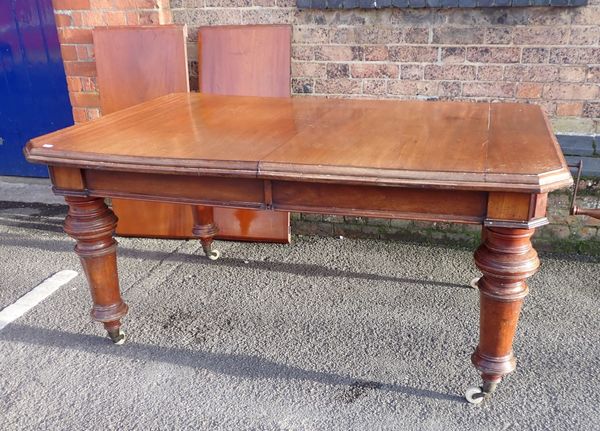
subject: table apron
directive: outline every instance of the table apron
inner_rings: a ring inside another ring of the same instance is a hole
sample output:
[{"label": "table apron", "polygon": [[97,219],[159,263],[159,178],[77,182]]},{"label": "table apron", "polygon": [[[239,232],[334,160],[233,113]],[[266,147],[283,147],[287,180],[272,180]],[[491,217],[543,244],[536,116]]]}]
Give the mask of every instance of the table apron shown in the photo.
[{"label": "table apron", "polygon": [[272,201],[270,206],[275,209],[301,212],[419,220],[442,221],[480,224],[485,217],[487,204],[487,192],[379,186],[347,185],[341,184],[285,181],[271,181]]},{"label": "table apron", "polygon": [[482,224],[490,220],[515,222],[514,227],[525,226],[533,220],[545,220],[546,200],[535,194],[468,190],[460,190],[326,183],[285,180],[273,180],[256,178],[178,175],[53,167],[51,173],[55,193],[62,195],[78,195],[224,207],[374,217],[462,223]]}]

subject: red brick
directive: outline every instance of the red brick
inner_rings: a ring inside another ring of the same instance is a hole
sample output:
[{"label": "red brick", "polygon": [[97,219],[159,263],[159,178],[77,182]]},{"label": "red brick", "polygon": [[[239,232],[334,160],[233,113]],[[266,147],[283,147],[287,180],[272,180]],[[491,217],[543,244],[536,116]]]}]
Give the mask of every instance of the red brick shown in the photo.
[{"label": "red brick", "polygon": [[552,48],[550,54],[550,63],[565,64],[600,64],[600,48],[574,48],[571,47],[567,48]]},{"label": "red brick", "polygon": [[126,13],[126,17],[127,25],[139,25],[140,23],[139,16],[137,12],[133,11],[127,11]]},{"label": "red brick", "polygon": [[441,61],[444,63],[448,63],[457,64],[465,62],[465,57],[466,49],[462,47],[441,47]]},{"label": "red brick", "polygon": [[326,45],[322,46],[316,47],[315,52],[315,59],[325,61],[354,61],[362,59],[362,48],[355,46],[331,45]]},{"label": "red brick", "polygon": [[543,88],[541,84],[533,83],[521,83],[523,84],[518,84],[517,88],[517,92],[516,96],[517,98],[528,99],[540,98],[542,93],[542,88]]},{"label": "red brick", "polygon": [[341,94],[345,95],[354,94],[359,94],[361,90],[361,81],[352,79],[342,78],[338,79],[315,80],[315,93],[320,94]]},{"label": "red brick", "polygon": [[87,116],[90,121],[94,120],[100,117],[101,116],[100,109],[96,108],[86,108]]},{"label": "red brick", "polygon": [[549,49],[545,48],[538,47],[534,48],[523,48],[521,62],[524,63],[547,63],[549,58]]},{"label": "red brick", "polygon": [[482,65],[477,67],[477,80],[482,81],[499,81],[503,79],[504,74],[504,70],[503,66],[498,66]]},{"label": "red brick", "polygon": [[113,0],[113,4],[115,9],[120,9],[124,10],[131,9],[150,9],[158,7],[157,0]]},{"label": "red brick", "polygon": [[553,101],[549,101],[541,99],[536,99],[535,102],[538,106],[540,106],[545,113],[550,116],[554,116],[556,113],[556,103]]},{"label": "red brick", "polygon": [[73,21],[70,15],[57,13],[53,16],[55,17],[55,21],[57,28],[66,27],[72,26],[73,22]]},{"label": "red brick", "polygon": [[583,103],[579,102],[574,102],[572,103],[561,103],[557,104],[556,112],[558,116],[581,116],[583,109]]},{"label": "red brick", "polygon": [[93,60],[94,58],[93,49],[93,45],[77,45],[76,50],[77,48],[77,54],[78,60],[85,61]]},{"label": "red brick", "polygon": [[590,100],[599,97],[600,93],[600,87],[593,84],[572,84],[563,83],[559,84],[547,84],[544,88],[544,97],[547,99],[554,100],[558,99],[563,100]]},{"label": "red brick", "polygon": [[587,72],[587,66],[564,66],[559,69],[559,80],[563,82],[583,82],[586,80]]},{"label": "red brick", "polygon": [[309,44],[325,44],[329,42],[330,36],[330,30],[325,27],[316,27],[294,26],[293,30],[292,43]]},{"label": "red brick", "polygon": [[78,124],[84,123],[88,121],[87,114],[87,112],[85,108],[75,107],[74,106],[72,110],[73,112],[74,121],[77,125]]},{"label": "red brick", "polygon": [[455,81],[445,81],[439,83],[439,88],[438,92],[439,96],[444,97],[454,98],[460,96],[462,91],[462,83]]},{"label": "red brick", "polygon": [[486,44],[500,44],[504,45],[512,43],[512,27],[506,26],[502,27],[494,27],[485,29],[484,40]]},{"label": "red brick", "polygon": [[[410,44],[427,44],[429,40],[429,28],[416,27],[412,28],[405,28],[403,34],[404,42]],[[398,41],[391,40],[391,43],[398,43]]]},{"label": "red brick", "polygon": [[66,79],[69,92],[80,92],[83,90],[83,86],[80,78],[78,77],[67,77]]},{"label": "red brick", "polygon": [[140,25],[148,25],[159,24],[160,22],[160,16],[158,12],[152,12],[143,11],[139,12],[139,21]]},{"label": "red brick", "polygon": [[583,111],[583,115],[584,117],[595,118],[600,118],[600,102],[587,102],[584,104]]},{"label": "red brick", "polygon": [[510,65],[505,67],[504,72],[504,79],[510,81],[541,82],[548,82],[557,81],[559,69],[557,66],[539,65]]},{"label": "red brick", "polygon": [[71,15],[73,22],[73,26],[76,27],[83,27],[84,23],[83,12],[79,11],[75,11],[71,13]]},{"label": "red brick", "polygon": [[55,10],[73,10],[88,9],[90,8],[90,4],[89,0],[53,0],[53,6]]},{"label": "red brick", "polygon": [[99,97],[98,93],[73,92],[72,91],[69,95],[73,107],[99,107]]},{"label": "red brick", "polygon": [[162,24],[172,24],[173,22],[173,18],[172,13],[170,9],[160,9],[158,12],[159,19],[159,23]]},{"label": "red brick", "polygon": [[92,44],[93,42],[91,29],[78,29],[66,28],[57,29],[58,31],[60,42],[64,44]]},{"label": "red brick", "polygon": [[589,67],[587,75],[587,81],[590,82],[600,83],[600,66],[592,66],[594,67]]},{"label": "red brick", "polygon": [[457,28],[455,27],[444,27],[433,28],[433,43],[438,44],[479,44],[483,43],[484,37],[484,28],[462,27]]},{"label": "red brick", "polygon": [[293,78],[291,83],[292,93],[295,94],[304,94],[313,93],[314,87],[314,83],[313,79],[305,78],[301,79]]},{"label": "red brick", "polygon": [[[219,10],[219,14],[222,18],[227,17],[227,23],[236,23],[238,18],[242,23],[265,24],[269,24],[274,22],[282,24],[291,24],[294,19],[294,10],[290,9],[276,8],[243,8],[239,9],[230,9],[235,14],[227,15],[228,9]],[[240,16],[237,12],[241,12]]]},{"label": "red brick", "polygon": [[385,95],[387,92],[387,81],[383,79],[368,79],[363,81],[363,94],[370,95]]},{"label": "red brick", "polygon": [[252,6],[252,0],[205,0],[205,7],[224,7],[229,8],[248,7]]},{"label": "red brick", "polygon": [[515,28],[513,32],[513,43],[517,45],[543,45],[547,44],[558,45],[564,45],[568,43],[569,33],[568,27],[549,27],[551,26],[539,27],[526,26]]},{"label": "red brick", "polygon": [[292,60],[303,60],[305,61],[314,60],[315,56],[315,47],[309,46],[304,46],[292,45]]},{"label": "red brick", "polygon": [[67,76],[81,76],[96,77],[96,67],[95,62],[64,62],[65,72]]},{"label": "red brick", "polygon": [[365,61],[387,61],[389,57],[388,50],[387,46],[379,45],[375,46],[364,46],[364,57]]},{"label": "red brick", "polygon": [[355,28],[332,28],[330,31],[331,43],[338,44],[353,44],[357,43],[356,30]]},{"label": "red brick", "polygon": [[378,44],[382,45],[399,43],[405,40],[405,36],[401,28],[384,27],[380,26],[364,25],[366,26],[354,27],[354,38],[357,44]]},{"label": "red brick", "polygon": [[520,48],[496,47],[471,47],[467,49],[467,60],[471,62],[490,63],[518,63],[520,59]]},{"label": "red brick", "polygon": [[75,61],[79,58],[77,58],[77,53],[76,46],[74,45],[61,45],[60,50],[61,48],[61,52],[62,60],[65,61]]},{"label": "red brick", "polygon": [[515,84],[511,83],[497,82],[465,82],[463,85],[463,96],[474,97],[497,97],[508,98],[514,96],[515,88]]},{"label": "red brick", "polygon": [[80,79],[83,91],[88,92],[97,92],[96,79],[91,77],[82,77],[78,79]]},{"label": "red brick", "polygon": [[576,8],[573,12],[571,20],[572,24],[581,25],[597,25],[600,21],[600,8],[596,7],[583,7],[579,8]]},{"label": "red brick", "polygon": [[292,76],[297,77],[326,78],[326,66],[324,63],[302,62],[292,62]]},{"label": "red brick", "polygon": [[597,45],[600,41],[600,27],[572,27],[570,36],[569,45]]},{"label": "red brick", "polygon": [[461,81],[468,80],[475,80],[475,66],[469,65],[426,65],[424,68],[424,80],[457,80]]},{"label": "red brick", "polygon": [[406,65],[402,64],[401,67],[401,79],[410,80],[423,80],[423,66],[419,65]]},{"label": "red brick", "polygon": [[389,57],[391,61],[400,62],[436,62],[438,58],[438,48],[423,46],[391,46],[389,49]]},{"label": "red brick", "polygon": [[90,0],[90,8],[93,9],[111,9],[113,6],[113,0]]},{"label": "red brick", "polygon": [[437,95],[438,87],[438,83],[429,81],[413,81],[405,80],[395,81],[390,80],[388,83],[388,93],[395,95],[418,96],[418,95],[425,96],[433,96]]},{"label": "red brick", "polygon": [[531,9],[534,13],[525,14],[526,20],[519,24],[534,26],[561,26],[570,24],[572,13],[562,13],[564,9],[549,7],[540,7],[535,9]]},{"label": "red brick", "polygon": [[392,64],[357,64],[351,64],[351,73],[352,77],[359,78],[398,78],[399,73],[399,69],[398,65]]},{"label": "red brick", "polygon": [[81,13],[82,21],[82,27],[91,27],[102,26],[106,25],[104,17],[105,13],[101,11],[87,11]]},{"label": "red brick", "polygon": [[327,78],[346,78],[350,77],[350,69],[348,64],[344,63],[330,63],[326,65]]},{"label": "red brick", "polygon": [[127,25],[126,13],[124,12],[106,12],[104,17],[105,19],[106,25],[111,26]]}]

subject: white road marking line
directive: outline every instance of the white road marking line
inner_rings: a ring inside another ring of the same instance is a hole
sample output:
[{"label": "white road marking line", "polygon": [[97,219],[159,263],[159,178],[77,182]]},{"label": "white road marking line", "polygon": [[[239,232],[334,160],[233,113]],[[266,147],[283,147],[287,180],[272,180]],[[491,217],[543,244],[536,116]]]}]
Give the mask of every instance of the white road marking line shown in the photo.
[{"label": "white road marking line", "polygon": [[71,270],[62,270],[53,275],[35,287],[12,304],[8,306],[0,311],[0,330],[29,311],[55,292],[62,286],[70,281],[78,275],[78,272]]}]

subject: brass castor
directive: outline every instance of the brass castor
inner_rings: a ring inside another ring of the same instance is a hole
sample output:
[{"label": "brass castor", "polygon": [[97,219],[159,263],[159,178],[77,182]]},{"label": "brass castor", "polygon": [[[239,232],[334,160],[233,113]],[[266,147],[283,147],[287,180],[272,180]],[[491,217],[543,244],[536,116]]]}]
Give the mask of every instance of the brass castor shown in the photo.
[{"label": "brass castor", "polygon": [[221,255],[219,250],[211,250],[207,253],[207,257],[211,260],[217,260],[220,256]]},{"label": "brass castor", "polygon": [[483,386],[475,387],[470,387],[466,390],[465,397],[468,402],[476,405],[480,404],[485,400],[491,398],[492,393],[496,390],[497,382],[490,382],[484,381]]},{"label": "brass castor", "polygon": [[221,256],[220,251],[212,248],[212,241],[209,243],[203,243],[202,246],[204,252],[208,259],[212,260],[216,260]]},{"label": "brass castor", "polygon": [[120,345],[124,344],[126,340],[126,336],[125,332],[120,329],[113,331],[108,331],[108,335],[112,342],[116,345]]}]

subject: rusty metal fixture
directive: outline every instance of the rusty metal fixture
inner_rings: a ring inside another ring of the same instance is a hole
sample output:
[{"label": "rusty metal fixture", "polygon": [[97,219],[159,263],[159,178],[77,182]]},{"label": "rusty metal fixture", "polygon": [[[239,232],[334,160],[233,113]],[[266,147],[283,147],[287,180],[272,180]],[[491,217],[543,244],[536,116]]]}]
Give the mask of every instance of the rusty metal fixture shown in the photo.
[{"label": "rusty metal fixture", "polygon": [[583,167],[583,161],[581,160],[576,164],[568,164],[569,167],[577,169],[577,178],[575,182],[575,186],[573,195],[571,200],[570,211],[570,215],[586,215],[600,220],[600,209],[580,208],[575,205],[577,195],[582,171]]}]

